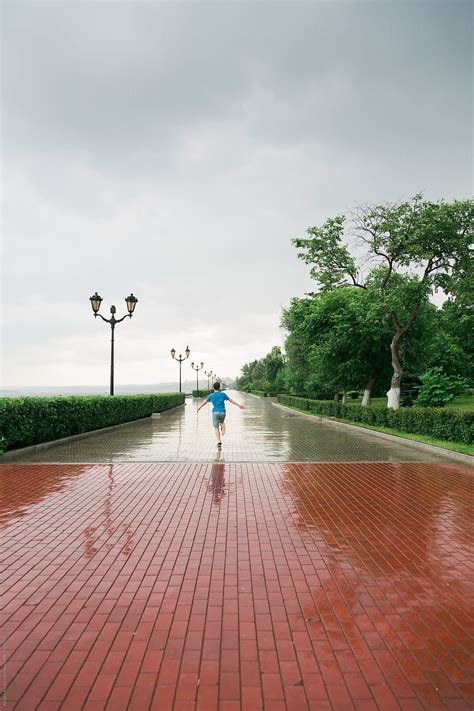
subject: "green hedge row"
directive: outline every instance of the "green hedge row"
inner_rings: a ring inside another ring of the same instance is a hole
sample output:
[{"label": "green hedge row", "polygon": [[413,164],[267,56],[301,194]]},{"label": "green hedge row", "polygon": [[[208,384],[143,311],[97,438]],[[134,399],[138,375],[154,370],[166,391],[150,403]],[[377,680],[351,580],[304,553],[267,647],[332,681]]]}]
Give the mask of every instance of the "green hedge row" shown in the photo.
[{"label": "green hedge row", "polygon": [[193,390],[192,392],[192,396],[197,398],[201,398],[206,397],[213,392],[213,390],[209,390],[205,389],[207,390]]},{"label": "green hedge row", "polygon": [[451,408],[425,408],[407,407],[396,410],[378,407],[364,407],[358,404],[345,404],[334,401],[320,401],[283,394],[278,396],[278,403],[307,410],[320,415],[325,415],[371,425],[393,428],[405,433],[426,435],[438,439],[471,444],[474,439],[473,433],[474,427],[474,411]]},{"label": "green hedge row", "polygon": [[20,398],[0,398],[0,451],[32,445],[127,422],[149,416],[154,412],[162,412],[184,403],[185,394],[175,393],[123,396],[28,397]]},{"label": "green hedge row", "polygon": [[269,393],[265,391],[258,390],[251,388],[245,388],[241,389],[242,392],[246,392],[260,397],[268,397]]}]

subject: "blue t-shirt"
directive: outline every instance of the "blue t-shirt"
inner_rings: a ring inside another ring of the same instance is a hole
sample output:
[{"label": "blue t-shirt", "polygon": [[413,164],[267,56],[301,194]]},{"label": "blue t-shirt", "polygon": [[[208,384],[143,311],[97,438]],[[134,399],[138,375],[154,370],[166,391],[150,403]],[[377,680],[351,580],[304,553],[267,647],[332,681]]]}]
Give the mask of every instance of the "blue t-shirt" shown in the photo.
[{"label": "blue t-shirt", "polygon": [[213,412],[218,412],[225,413],[225,401],[230,399],[226,393],[220,391],[216,391],[209,395],[207,400],[212,403],[213,407]]}]

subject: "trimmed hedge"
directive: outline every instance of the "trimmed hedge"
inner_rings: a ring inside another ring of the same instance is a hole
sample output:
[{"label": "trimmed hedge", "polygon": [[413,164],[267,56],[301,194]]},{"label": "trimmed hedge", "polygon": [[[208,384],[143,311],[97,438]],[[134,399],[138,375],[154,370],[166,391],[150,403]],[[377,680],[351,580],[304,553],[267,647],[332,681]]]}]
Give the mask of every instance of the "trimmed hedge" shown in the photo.
[{"label": "trimmed hedge", "polygon": [[358,404],[343,404],[335,401],[321,401],[281,394],[277,396],[279,403],[323,415],[371,425],[393,428],[405,433],[426,435],[437,439],[470,444],[474,441],[474,411],[451,408],[401,408],[397,410],[379,407],[364,407]]},{"label": "trimmed hedge", "polygon": [[205,389],[207,390],[193,390],[192,392],[192,396],[197,398],[206,397],[212,393],[213,392],[215,392],[213,390],[209,390]]},{"label": "trimmed hedge", "polygon": [[162,412],[184,403],[185,394],[175,393],[163,393],[161,394],[121,396],[26,397],[22,398],[0,398],[0,446],[3,451],[41,443],[135,420],[149,416],[155,412]]},{"label": "trimmed hedge", "polygon": [[241,391],[261,397],[268,397],[269,393],[266,391],[257,390],[249,387],[245,387],[247,388],[242,388],[240,389]]}]

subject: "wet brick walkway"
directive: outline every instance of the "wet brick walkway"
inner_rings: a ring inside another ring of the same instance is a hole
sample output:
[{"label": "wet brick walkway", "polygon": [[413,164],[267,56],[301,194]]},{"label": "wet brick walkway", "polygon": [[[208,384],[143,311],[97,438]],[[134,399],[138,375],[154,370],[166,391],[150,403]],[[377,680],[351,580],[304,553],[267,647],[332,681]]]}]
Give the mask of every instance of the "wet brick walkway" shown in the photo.
[{"label": "wet brick walkway", "polygon": [[377,463],[220,463],[31,464],[5,464],[0,468],[4,622],[4,703],[18,711],[87,709],[179,711],[316,711],[472,709],[472,576],[472,471],[459,465],[417,462]]},{"label": "wet brick walkway", "polygon": [[[274,406],[270,400],[230,391],[230,396],[246,405],[244,412],[231,405],[227,405],[227,431],[220,461],[233,462],[266,462],[277,461],[292,462],[411,461],[446,461],[443,457],[418,450],[412,447],[383,440],[362,429],[358,431],[344,430],[316,420],[312,421]],[[198,461],[214,462],[216,454],[216,441],[211,424],[210,405],[197,415],[198,402],[187,399],[185,406],[167,413],[101,433],[63,443],[50,448],[25,455],[21,461],[30,462],[85,462]]]}]

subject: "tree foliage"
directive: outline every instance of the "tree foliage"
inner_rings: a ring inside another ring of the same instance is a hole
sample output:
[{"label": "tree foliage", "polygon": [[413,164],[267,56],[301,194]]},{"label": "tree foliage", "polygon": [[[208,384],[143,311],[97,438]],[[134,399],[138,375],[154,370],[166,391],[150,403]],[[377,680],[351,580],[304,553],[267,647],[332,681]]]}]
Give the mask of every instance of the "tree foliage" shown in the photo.
[{"label": "tree foliage", "polygon": [[280,347],[274,346],[266,356],[260,359],[244,365],[241,370],[241,374],[236,381],[236,387],[241,389],[248,390],[252,389],[264,392],[273,395],[285,390],[284,380],[285,360],[282,354]]},{"label": "tree foliage", "polygon": [[[403,373],[406,378],[411,400],[416,396],[421,374],[459,383],[472,376],[474,274],[471,248],[474,222],[474,200],[430,202],[416,195],[403,202],[361,206],[348,216],[340,215],[328,219],[320,226],[309,227],[306,237],[293,240],[300,258],[310,266],[310,273],[317,285],[317,293],[294,299],[283,311],[281,325],[285,333],[285,354],[277,347],[264,357],[244,365],[237,386],[275,393],[285,393],[319,399],[330,399],[339,391],[362,391],[380,394],[390,388],[389,406],[398,407]],[[441,288],[448,297],[441,308],[436,308],[430,300]]]},{"label": "tree foliage", "polygon": [[[299,392],[316,397],[335,392],[364,388],[369,378],[374,382],[379,379],[384,370],[386,376],[387,366],[380,357],[389,345],[390,329],[386,317],[372,300],[370,291],[335,290],[321,293],[306,299],[294,299],[290,307],[283,312],[282,324],[288,334],[285,345],[288,356],[289,371],[295,367],[301,372],[301,383],[306,379],[310,387],[300,387]],[[296,392],[294,387],[289,390]]]},{"label": "tree foliage", "polygon": [[440,407],[444,406],[454,398],[456,394],[460,394],[465,388],[467,383],[464,379],[454,376],[446,375],[441,368],[435,367],[428,370],[421,376],[422,386],[416,401],[416,405],[420,407]]},{"label": "tree foliage", "polygon": [[[392,323],[391,358],[393,372],[391,388],[399,393],[403,370],[400,359],[400,347],[402,341],[415,322],[423,305],[434,291],[441,288],[448,294],[454,294],[468,276],[472,276],[472,257],[471,250],[474,222],[474,201],[432,202],[424,200],[422,195],[416,195],[410,200],[399,203],[362,206],[353,213],[349,222],[342,216],[328,219],[322,226],[308,229],[309,238],[292,240],[301,251],[297,255],[311,266],[310,273],[323,292],[350,286],[374,292],[379,304]],[[345,242],[355,238],[364,249],[364,256],[357,261]],[[372,267],[364,281],[359,277],[364,264]]]}]

